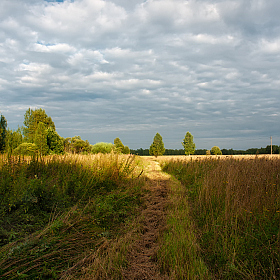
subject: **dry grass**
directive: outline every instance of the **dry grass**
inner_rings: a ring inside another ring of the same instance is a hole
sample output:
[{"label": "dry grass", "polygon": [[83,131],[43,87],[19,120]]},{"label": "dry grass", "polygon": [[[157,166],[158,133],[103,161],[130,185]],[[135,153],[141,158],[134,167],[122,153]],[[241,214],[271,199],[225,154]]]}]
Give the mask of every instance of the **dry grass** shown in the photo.
[{"label": "dry grass", "polygon": [[191,211],[190,213],[195,222],[196,234],[203,252],[203,258],[214,279],[278,279],[280,274],[280,156],[265,156],[237,156],[229,157],[223,156],[213,157],[198,157],[206,160],[198,160],[197,156],[194,160],[183,160],[179,159],[162,161],[165,170],[176,176],[186,187],[188,199]]}]

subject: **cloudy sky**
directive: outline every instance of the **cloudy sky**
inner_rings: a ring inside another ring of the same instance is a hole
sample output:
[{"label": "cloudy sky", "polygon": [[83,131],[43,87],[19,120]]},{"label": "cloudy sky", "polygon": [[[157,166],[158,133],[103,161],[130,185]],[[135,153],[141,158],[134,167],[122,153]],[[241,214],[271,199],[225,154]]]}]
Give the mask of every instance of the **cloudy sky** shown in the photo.
[{"label": "cloudy sky", "polygon": [[93,144],[97,142],[111,142],[118,137],[131,148],[149,148],[154,136],[158,131],[162,136],[166,148],[182,148],[181,142],[187,131],[191,132],[197,147],[209,149],[216,144],[221,148],[246,149],[253,147],[265,147],[270,144],[270,135],[274,144],[280,145],[280,9],[279,0],[69,0],[52,1],[36,0],[0,0],[0,112],[6,117],[10,130],[23,125],[24,114],[28,108],[43,108],[54,121],[59,134],[64,137],[79,135]]}]

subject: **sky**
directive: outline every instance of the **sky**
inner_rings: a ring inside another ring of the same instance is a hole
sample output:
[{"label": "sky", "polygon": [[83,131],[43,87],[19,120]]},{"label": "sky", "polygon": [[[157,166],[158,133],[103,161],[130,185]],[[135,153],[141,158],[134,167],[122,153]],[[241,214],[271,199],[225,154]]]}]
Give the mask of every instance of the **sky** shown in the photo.
[{"label": "sky", "polygon": [[9,128],[14,130],[23,125],[24,115],[28,108],[43,108],[52,119],[60,136],[65,137],[79,136],[93,144],[100,142],[113,142],[116,137],[132,149],[149,148],[156,133],[160,133],[167,149],[183,149],[181,142],[188,130],[193,136],[197,149],[210,149],[214,146],[229,149],[245,149],[270,145],[270,136],[274,145],[280,145],[280,6],[278,0],[110,0],[62,0],[58,1],[30,0],[0,0],[0,113],[5,116]]}]

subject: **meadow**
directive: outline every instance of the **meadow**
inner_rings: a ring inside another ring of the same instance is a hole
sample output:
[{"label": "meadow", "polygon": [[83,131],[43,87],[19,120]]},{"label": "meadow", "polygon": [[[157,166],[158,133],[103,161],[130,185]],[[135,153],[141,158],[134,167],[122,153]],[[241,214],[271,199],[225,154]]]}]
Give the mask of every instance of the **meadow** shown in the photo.
[{"label": "meadow", "polygon": [[141,163],[132,156],[125,156],[112,153],[105,155],[100,154],[93,156],[52,156],[41,158],[8,157],[2,154],[0,164],[0,273],[1,279],[82,279],[83,275],[87,274],[85,267],[91,266],[92,279],[121,279],[121,270],[126,264],[126,252],[130,242],[129,238],[118,241],[131,230],[131,222],[142,204],[143,187],[143,180],[141,176]]},{"label": "meadow", "polygon": [[[163,234],[159,256],[162,261],[162,269],[175,273],[175,279],[280,279],[280,157],[262,156],[263,157],[250,156],[234,157],[216,156],[182,157],[163,157],[159,160],[164,171],[172,175],[180,181],[182,186],[178,188],[181,192],[173,205],[167,219],[167,231]],[[175,234],[176,238],[171,237]]]},{"label": "meadow", "polygon": [[[131,266],[130,252],[148,252],[150,247],[140,249],[135,245],[158,229],[159,234],[149,246],[159,249],[148,261],[162,273],[156,279],[280,279],[280,156],[183,156],[139,157],[111,153],[109,154],[51,156],[41,157],[14,157],[0,156],[0,279],[125,279]],[[150,217],[145,220],[145,216],[149,207],[155,207],[157,199],[164,199],[163,213],[154,210],[149,213]],[[145,265],[140,260],[138,264],[140,271]],[[161,196],[156,197],[152,187],[156,189]],[[147,232],[147,222],[152,228]],[[157,220],[164,224],[153,223]],[[157,161],[165,173],[161,171]]]}]

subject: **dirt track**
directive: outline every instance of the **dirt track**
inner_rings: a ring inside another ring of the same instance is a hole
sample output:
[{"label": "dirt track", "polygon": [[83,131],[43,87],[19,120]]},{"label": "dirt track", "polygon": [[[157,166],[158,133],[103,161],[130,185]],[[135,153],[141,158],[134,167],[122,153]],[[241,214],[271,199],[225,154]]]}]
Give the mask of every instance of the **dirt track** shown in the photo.
[{"label": "dirt track", "polygon": [[149,159],[149,166],[145,173],[147,180],[146,186],[149,190],[149,193],[145,197],[145,208],[142,212],[140,218],[142,225],[142,231],[139,240],[133,244],[133,248],[128,257],[130,261],[128,267],[123,273],[124,279],[142,279],[169,279],[169,277],[165,275],[161,275],[157,262],[157,255],[158,245],[157,240],[161,231],[164,229],[165,221],[164,209],[167,203],[167,196],[169,176],[162,172],[158,162],[154,161],[153,158]]}]

